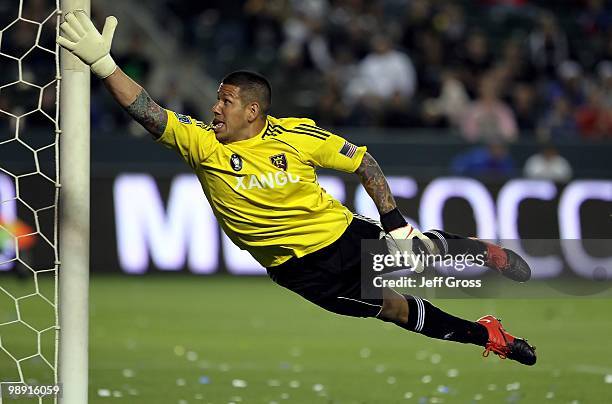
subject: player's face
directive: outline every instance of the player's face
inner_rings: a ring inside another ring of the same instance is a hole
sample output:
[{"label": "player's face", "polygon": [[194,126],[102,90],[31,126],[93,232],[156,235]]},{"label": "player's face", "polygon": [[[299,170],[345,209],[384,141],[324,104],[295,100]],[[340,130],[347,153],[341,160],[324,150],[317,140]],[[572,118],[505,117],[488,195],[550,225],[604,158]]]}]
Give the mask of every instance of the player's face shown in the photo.
[{"label": "player's face", "polygon": [[219,87],[218,92],[217,100],[212,109],[214,116],[212,127],[216,135],[217,140],[224,143],[230,142],[234,139],[239,138],[246,129],[248,129],[249,123],[247,116],[248,112],[247,107],[244,106],[240,97],[240,89],[239,87],[222,83]]}]

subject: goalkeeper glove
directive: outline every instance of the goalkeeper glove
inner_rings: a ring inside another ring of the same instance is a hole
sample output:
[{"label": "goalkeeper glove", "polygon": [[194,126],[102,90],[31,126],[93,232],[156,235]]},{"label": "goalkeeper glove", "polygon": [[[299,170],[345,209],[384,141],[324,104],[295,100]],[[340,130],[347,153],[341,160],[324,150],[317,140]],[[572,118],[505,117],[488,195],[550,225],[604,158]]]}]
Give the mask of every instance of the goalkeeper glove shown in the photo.
[{"label": "goalkeeper glove", "polygon": [[391,211],[381,216],[381,223],[385,232],[384,237],[390,254],[394,255],[399,252],[401,254],[408,253],[413,259],[412,269],[416,272],[423,272],[424,268],[422,260],[417,260],[415,255],[421,255],[421,257],[431,254],[437,254],[437,249],[434,242],[414,227],[408,224],[399,210],[396,208]]},{"label": "goalkeeper glove", "polygon": [[117,25],[117,19],[113,16],[107,17],[102,34],[96,29],[91,20],[83,10],[76,10],[65,15],[65,22],[60,25],[63,36],[57,37],[57,43],[69,51],[76,56],[86,64],[90,66],[92,72],[98,77],[103,79],[109,76],[116,70],[117,66],[110,54],[111,45],[115,29]]}]

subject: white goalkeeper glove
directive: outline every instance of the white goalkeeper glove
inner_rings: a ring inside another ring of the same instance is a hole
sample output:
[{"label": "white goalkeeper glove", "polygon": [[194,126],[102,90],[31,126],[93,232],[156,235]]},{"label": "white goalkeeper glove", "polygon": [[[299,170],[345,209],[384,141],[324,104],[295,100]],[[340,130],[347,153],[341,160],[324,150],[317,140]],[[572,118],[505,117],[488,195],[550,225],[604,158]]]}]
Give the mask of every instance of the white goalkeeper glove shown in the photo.
[{"label": "white goalkeeper glove", "polygon": [[394,255],[398,253],[402,254],[407,253],[412,259],[411,265],[413,270],[418,273],[424,272],[423,258],[427,255],[432,254],[437,254],[437,249],[433,241],[426,236],[416,228],[407,223],[397,208],[381,216],[381,222],[385,230],[384,237],[390,254]]},{"label": "white goalkeeper glove", "polygon": [[117,19],[113,16],[107,17],[102,34],[96,29],[91,20],[83,10],[76,10],[65,15],[65,22],[59,26],[64,36],[58,36],[57,43],[61,46],[65,48],[85,63],[90,66],[92,72],[98,77],[103,79],[109,76],[116,70],[117,66],[110,54],[111,45],[115,29],[117,25]]}]

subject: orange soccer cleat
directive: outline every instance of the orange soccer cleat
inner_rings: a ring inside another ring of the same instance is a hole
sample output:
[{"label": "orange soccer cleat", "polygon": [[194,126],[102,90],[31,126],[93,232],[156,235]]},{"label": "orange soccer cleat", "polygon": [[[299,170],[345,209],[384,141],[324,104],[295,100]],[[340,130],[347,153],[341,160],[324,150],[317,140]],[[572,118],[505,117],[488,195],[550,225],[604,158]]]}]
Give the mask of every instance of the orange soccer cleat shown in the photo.
[{"label": "orange soccer cleat", "polygon": [[492,315],[487,315],[477,320],[477,322],[485,327],[488,333],[488,340],[485,346],[484,357],[488,356],[490,352],[497,354],[500,358],[504,359],[508,358],[516,361],[522,364],[531,366],[536,363],[535,347],[530,346],[526,340],[515,337],[505,331],[500,321]]}]

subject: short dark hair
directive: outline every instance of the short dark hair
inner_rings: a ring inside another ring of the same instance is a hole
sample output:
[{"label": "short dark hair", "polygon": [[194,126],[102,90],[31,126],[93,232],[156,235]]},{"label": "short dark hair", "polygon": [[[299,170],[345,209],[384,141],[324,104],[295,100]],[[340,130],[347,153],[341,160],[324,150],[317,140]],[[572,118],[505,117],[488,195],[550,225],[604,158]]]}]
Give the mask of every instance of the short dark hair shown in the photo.
[{"label": "short dark hair", "polygon": [[261,108],[261,112],[264,116],[268,114],[271,104],[272,93],[269,81],[265,77],[258,73],[250,71],[241,70],[233,72],[227,75],[222,81],[223,84],[231,85],[239,87],[241,96],[245,102],[258,102]]}]

